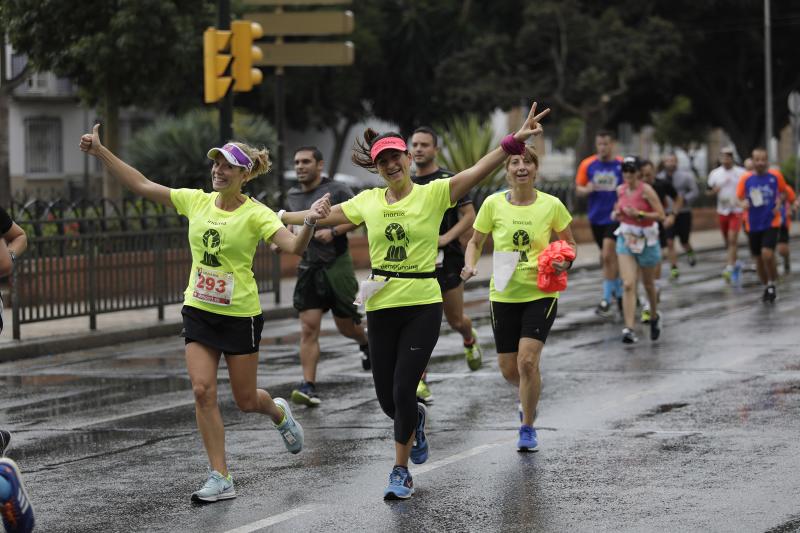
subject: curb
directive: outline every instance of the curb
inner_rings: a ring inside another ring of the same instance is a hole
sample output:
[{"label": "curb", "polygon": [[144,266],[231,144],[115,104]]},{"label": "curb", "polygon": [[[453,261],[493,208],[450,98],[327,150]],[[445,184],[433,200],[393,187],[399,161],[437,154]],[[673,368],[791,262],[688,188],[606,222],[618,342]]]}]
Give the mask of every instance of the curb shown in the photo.
[{"label": "curb", "polygon": [[[182,320],[166,320],[155,325],[109,329],[102,331],[83,331],[79,333],[49,337],[44,339],[35,339],[28,341],[19,341],[8,346],[0,347],[0,363],[23,359],[52,355],[84,349],[90,349],[139,341],[160,337],[178,336],[182,329]],[[280,307],[263,310],[265,320],[274,320],[296,317],[296,312],[293,307]]]}]

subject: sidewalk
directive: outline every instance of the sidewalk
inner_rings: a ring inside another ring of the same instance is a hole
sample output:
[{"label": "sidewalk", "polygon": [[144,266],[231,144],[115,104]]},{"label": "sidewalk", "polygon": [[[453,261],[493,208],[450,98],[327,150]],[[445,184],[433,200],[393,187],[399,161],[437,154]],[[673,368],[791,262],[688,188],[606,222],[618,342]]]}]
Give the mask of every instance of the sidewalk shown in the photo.
[{"label": "sidewalk", "polygon": [[[0,362],[17,359],[41,356],[149,339],[156,337],[178,335],[182,328],[180,311],[183,304],[165,306],[165,319],[159,322],[156,308],[132,311],[125,311],[98,315],[96,331],[89,330],[89,317],[71,318],[31,324],[21,326],[21,341],[13,340],[10,308],[4,311],[5,328],[0,338]],[[297,316],[291,304],[295,278],[283,278],[280,285],[280,303],[276,304],[274,294],[261,294],[261,300],[266,320],[291,318]],[[579,244],[574,269],[593,269],[599,267],[599,250],[592,242]],[[692,232],[692,246],[698,251],[723,248],[719,229]],[[492,270],[491,255],[483,255],[478,263],[478,275],[465,284],[467,288],[488,287]],[[358,279],[365,279],[370,271],[364,269],[355,271]],[[800,224],[793,224],[791,233],[794,237],[800,234]],[[740,237],[740,246],[746,242],[744,238]]]}]

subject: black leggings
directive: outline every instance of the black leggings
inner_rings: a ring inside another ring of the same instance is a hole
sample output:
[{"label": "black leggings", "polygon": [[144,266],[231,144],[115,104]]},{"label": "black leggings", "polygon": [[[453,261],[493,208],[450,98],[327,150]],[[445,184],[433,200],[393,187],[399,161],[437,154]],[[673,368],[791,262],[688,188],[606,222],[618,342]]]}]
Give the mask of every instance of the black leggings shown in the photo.
[{"label": "black leggings", "polygon": [[407,443],[415,429],[418,415],[416,396],[416,389],[439,337],[443,309],[441,303],[430,304],[383,309],[367,312],[368,333],[373,377],[378,400],[383,411],[394,420],[394,437],[397,442],[403,444]]}]

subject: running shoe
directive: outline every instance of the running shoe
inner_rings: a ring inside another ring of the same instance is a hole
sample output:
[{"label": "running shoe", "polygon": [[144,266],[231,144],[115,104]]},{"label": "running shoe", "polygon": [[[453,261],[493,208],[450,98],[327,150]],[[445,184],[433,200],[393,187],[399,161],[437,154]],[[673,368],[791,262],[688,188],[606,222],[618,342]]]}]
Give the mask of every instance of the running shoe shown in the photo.
[{"label": "running shoe", "polygon": [[732,283],[733,274],[734,270],[734,267],[728,264],[722,272],[722,276],[725,282],[728,284]]},{"label": "running shoe", "polygon": [[477,335],[477,331],[473,328],[471,331],[472,339],[472,344],[469,346],[464,345],[464,352],[467,364],[470,370],[475,371],[481,367],[482,363],[482,350],[479,343]]},{"label": "running shoe", "polygon": [[661,331],[660,317],[660,313],[656,313],[654,317],[650,320],[650,337],[653,342],[658,339],[660,335]]},{"label": "running shoe", "polygon": [[519,430],[519,437],[517,445],[518,451],[525,452],[534,452],[538,450],[538,440],[536,431],[534,427],[526,425],[522,425]]},{"label": "running shoe", "polygon": [[411,461],[415,464],[421,464],[426,462],[429,456],[429,449],[428,442],[425,435],[425,428],[427,412],[424,404],[418,403],[418,420],[415,433],[415,439],[410,454]]},{"label": "running shoe", "polygon": [[302,449],[304,441],[304,434],[302,426],[293,417],[289,405],[284,398],[275,398],[274,403],[284,411],[284,420],[279,424],[273,424],[280,434],[288,451],[294,454],[299,453]]},{"label": "running shoe", "polygon": [[741,262],[737,261],[733,269],[731,276],[731,282],[736,285],[740,284],[742,271],[743,270]]},{"label": "running shoe", "polygon": [[679,278],[680,274],[679,270],[677,266],[672,266],[670,270],[670,277],[672,280],[676,280]]},{"label": "running shoe", "polygon": [[638,339],[635,334],[631,328],[625,327],[622,331],[622,342],[626,344],[632,344],[638,342]]},{"label": "running shoe", "polygon": [[232,478],[230,474],[226,477],[215,471],[210,471],[207,479],[202,488],[192,494],[191,501],[210,503],[226,499],[231,499],[236,497]]},{"label": "running shoe", "polygon": [[765,289],[762,299],[764,302],[771,303],[776,300],[776,289],[774,285],[768,285]]},{"label": "running shoe", "polygon": [[416,392],[417,400],[425,405],[431,405],[434,399],[433,395],[428,385],[424,380],[420,380]]},{"label": "running shoe", "polygon": [[650,323],[651,317],[651,313],[650,309],[648,305],[646,305],[642,308],[641,315],[641,322],[644,324]]},{"label": "running shoe", "polygon": [[8,431],[0,429],[0,457],[3,457],[10,443],[11,435]]},{"label": "running shoe", "polygon": [[317,395],[315,391],[315,387],[313,383],[302,381],[299,387],[291,392],[291,399],[293,403],[305,405],[308,407],[316,407],[320,405],[321,400]]},{"label": "running shoe", "polygon": [[384,491],[384,500],[408,499],[413,495],[414,491],[412,476],[406,467],[395,465],[392,470],[389,477],[389,484]]},{"label": "running shoe", "polygon": [[696,254],[693,250],[691,250],[687,252],[687,260],[690,267],[694,267],[697,263],[697,259]]},{"label": "running shoe", "polygon": [[613,313],[607,300],[601,300],[596,309],[595,314],[603,318],[612,318]]},{"label": "running shoe", "polygon": [[362,369],[366,371],[371,370],[371,364],[369,348],[369,344],[360,345],[360,349],[362,353],[361,358]]},{"label": "running shoe", "polygon": [[4,480],[9,493],[3,498],[4,502],[0,506],[0,530],[12,533],[28,533],[33,531],[35,523],[34,512],[30,499],[23,483],[20,471],[16,463],[9,458],[1,458],[0,463],[0,477]]}]

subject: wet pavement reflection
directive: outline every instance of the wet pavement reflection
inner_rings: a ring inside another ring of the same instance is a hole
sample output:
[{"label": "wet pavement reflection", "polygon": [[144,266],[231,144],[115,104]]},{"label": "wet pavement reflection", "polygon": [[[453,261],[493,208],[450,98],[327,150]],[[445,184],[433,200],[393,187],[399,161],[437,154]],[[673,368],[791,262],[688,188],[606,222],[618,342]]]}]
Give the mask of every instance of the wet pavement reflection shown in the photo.
[{"label": "wet pavement reflection", "polygon": [[[559,305],[559,315],[542,356],[543,389],[536,422],[542,449],[536,454],[519,454],[515,448],[518,425],[515,394],[498,373],[486,289],[467,290],[464,298],[484,351],[484,367],[471,373],[464,360],[460,336],[445,324],[429,367],[429,382],[436,399],[429,412],[430,461],[411,468],[417,492],[410,501],[385,503],[381,496],[393,462],[392,425],[377,405],[371,375],[361,370],[358,346],[337,334],[331,317],[324,318],[318,387],[323,403],[318,409],[294,408],[306,431],[306,447],[300,455],[288,455],[267,418],[238,411],[231,396],[224,361],[219,368],[219,404],[226,428],[226,448],[238,498],[210,506],[192,506],[188,495],[204,481],[207,463],[194,418],[193,394],[186,374],[182,338],[165,338],[0,365],[0,425],[15,432],[9,455],[21,464],[38,514],[40,531],[229,531],[246,525],[251,531],[648,531],[679,528],[692,531],[779,531],[798,522],[800,483],[792,473],[800,469],[800,345],[797,334],[800,323],[800,277],[790,276],[779,285],[779,300],[766,307],[751,274],[742,287],[725,286],[719,274],[723,252],[710,252],[663,291],[664,332],[656,344],[645,338],[629,349],[620,344],[621,319],[603,320],[593,313],[600,290],[597,271],[574,272]],[[298,356],[299,325],[286,318],[265,324],[257,380],[275,396],[288,397],[301,378]]]}]

